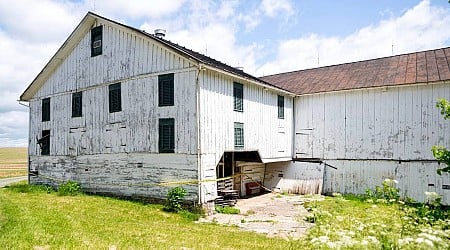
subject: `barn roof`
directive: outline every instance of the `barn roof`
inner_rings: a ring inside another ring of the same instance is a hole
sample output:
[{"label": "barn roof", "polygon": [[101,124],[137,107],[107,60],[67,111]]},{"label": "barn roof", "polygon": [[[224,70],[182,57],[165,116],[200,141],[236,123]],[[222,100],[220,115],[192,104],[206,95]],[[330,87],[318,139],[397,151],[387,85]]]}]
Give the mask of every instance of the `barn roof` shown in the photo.
[{"label": "barn roof", "polygon": [[450,79],[450,47],[437,49],[368,60],[316,68],[283,73],[261,77],[262,80],[269,82],[279,87],[299,95],[343,90],[390,86],[445,81]]},{"label": "barn roof", "polygon": [[22,94],[20,97],[21,102],[30,100],[39,89],[56,69],[70,53],[73,49],[81,40],[84,34],[85,34],[92,28],[97,18],[131,30],[163,44],[181,55],[199,63],[222,72],[228,73],[235,76],[246,79],[254,83],[274,89],[275,89],[286,94],[293,94],[280,87],[267,82],[262,79],[246,73],[244,71],[228,65],[224,63],[189,49],[165,39],[160,38],[154,35],[138,29],[115,21],[101,16],[89,11],[86,15],[47,64],[36,77]]}]

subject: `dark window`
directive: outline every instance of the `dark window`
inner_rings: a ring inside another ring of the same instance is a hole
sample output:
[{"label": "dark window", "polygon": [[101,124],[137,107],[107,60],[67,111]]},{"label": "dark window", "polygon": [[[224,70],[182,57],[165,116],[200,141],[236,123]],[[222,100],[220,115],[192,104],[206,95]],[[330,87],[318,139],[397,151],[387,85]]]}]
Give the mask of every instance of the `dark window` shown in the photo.
[{"label": "dark window", "polygon": [[158,90],[159,106],[173,106],[174,104],[174,74],[167,74],[163,75],[159,75],[158,78]]},{"label": "dark window", "polygon": [[278,95],[278,118],[280,119],[284,119],[284,96],[282,96]]},{"label": "dark window", "polygon": [[50,130],[43,130],[42,132],[42,136],[38,141],[38,143],[40,147],[41,151],[41,155],[49,155],[50,153]]},{"label": "dark window", "polygon": [[159,152],[162,153],[174,153],[175,143],[174,119],[172,118],[166,118],[162,119],[159,119]]},{"label": "dark window", "polygon": [[102,54],[102,27],[104,26],[97,26],[91,30],[91,57],[94,57]]},{"label": "dark window", "polygon": [[120,83],[116,83],[116,84],[109,85],[109,112],[111,113],[118,112],[122,110],[121,103],[121,85]]},{"label": "dark window", "polygon": [[244,146],[244,124],[242,123],[235,122],[234,125],[234,142],[235,148],[243,148]]},{"label": "dark window", "polygon": [[242,112],[243,110],[243,85],[239,83],[234,83],[233,91],[234,101],[234,111],[238,111]]},{"label": "dark window", "polygon": [[77,92],[72,94],[72,117],[81,117],[82,115],[82,92]]},{"label": "dark window", "polygon": [[42,99],[42,121],[50,121],[50,98],[44,98],[46,99]]}]

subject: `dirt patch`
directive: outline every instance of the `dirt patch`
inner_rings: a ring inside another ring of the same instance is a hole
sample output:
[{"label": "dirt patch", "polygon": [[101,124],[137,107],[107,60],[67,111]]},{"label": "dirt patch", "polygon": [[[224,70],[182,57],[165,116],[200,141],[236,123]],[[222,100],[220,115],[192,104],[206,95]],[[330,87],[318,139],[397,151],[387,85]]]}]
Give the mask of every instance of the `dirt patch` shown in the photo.
[{"label": "dirt patch", "polygon": [[269,193],[249,198],[237,200],[236,208],[240,208],[240,214],[231,215],[229,214],[220,214],[216,213],[201,220],[201,222],[210,222],[228,225],[235,225],[244,230],[252,231],[265,234],[270,237],[280,237],[288,239],[297,239],[303,236],[305,233],[313,224],[304,221],[303,218],[309,214],[302,204],[307,201],[323,199],[321,196],[308,197],[297,195],[282,195],[273,193]]}]

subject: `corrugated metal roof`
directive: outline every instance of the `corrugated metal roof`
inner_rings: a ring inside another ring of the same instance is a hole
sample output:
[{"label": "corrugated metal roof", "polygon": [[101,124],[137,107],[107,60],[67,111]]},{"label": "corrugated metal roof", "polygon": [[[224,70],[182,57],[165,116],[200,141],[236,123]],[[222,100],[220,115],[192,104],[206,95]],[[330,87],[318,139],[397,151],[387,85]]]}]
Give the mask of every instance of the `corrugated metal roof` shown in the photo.
[{"label": "corrugated metal roof", "polygon": [[330,66],[290,72],[261,77],[261,79],[265,81],[299,95],[353,89],[411,84],[442,81],[450,80],[450,47],[438,49],[411,53],[369,60]]}]

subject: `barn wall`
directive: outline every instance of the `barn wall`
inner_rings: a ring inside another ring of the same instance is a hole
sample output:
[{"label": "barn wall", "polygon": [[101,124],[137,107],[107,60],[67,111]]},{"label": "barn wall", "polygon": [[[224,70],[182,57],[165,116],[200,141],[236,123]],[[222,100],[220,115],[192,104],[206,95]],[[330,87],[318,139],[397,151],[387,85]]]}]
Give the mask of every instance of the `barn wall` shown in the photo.
[{"label": "barn wall", "polygon": [[328,164],[336,168],[326,167],[324,174],[324,184],[323,193],[337,192],[344,193],[364,193],[368,188],[373,189],[377,186],[381,186],[382,182],[387,178],[397,180],[399,184],[395,185],[400,189],[400,193],[404,196],[410,197],[421,202],[425,201],[425,192],[435,192],[442,196],[443,203],[450,204],[450,174],[437,175],[436,171],[439,166],[437,163],[429,162],[409,162],[381,161],[327,161]]},{"label": "barn wall", "polygon": [[[200,80],[200,118],[201,140],[201,150],[202,154],[215,154],[215,166],[219,162],[220,158],[225,150],[235,150],[234,145],[234,122],[239,122],[244,124],[244,138],[245,150],[258,150],[260,154],[261,158],[272,159],[292,157],[292,129],[293,101],[292,97],[285,96],[285,119],[278,119],[277,95],[282,93],[277,93],[249,83],[240,81],[219,73],[208,71],[203,71]],[[237,112],[233,110],[233,81],[244,84],[244,101],[243,112]]]},{"label": "barn wall", "polygon": [[399,181],[399,186],[404,194],[423,202],[425,191],[434,191],[442,195],[445,203],[450,203],[450,191],[442,187],[450,184],[450,177],[447,173],[439,177],[435,172],[439,166],[432,156],[431,149],[432,145],[440,145],[450,148],[450,122],[443,119],[435,105],[438,98],[450,98],[450,86],[448,83],[417,85],[336,92],[303,96],[296,98],[295,153],[296,158],[319,158],[338,169],[326,167],[324,177],[324,192],[364,193],[367,188],[373,188],[378,185],[386,178],[393,178]]},{"label": "barn wall", "polygon": [[359,159],[430,160],[434,159],[430,150],[433,145],[440,145],[450,147],[450,123],[444,120],[435,105],[438,98],[450,98],[450,84],[446,83],[439,84],[418,85],[347,91],[318,94],[298,97],[295,101],[296,117],[295,156],[301,158],[346,159]]},{"label": "barn wall", "polygon": [[319,164],[304,163],[298,162],[278,162],[276,163],[272,163],[266,164],[266,169],[264,179],[264,186],[276,192],[284,192],[294,194],[322,194],[324,171],[324,166]]},{"label": "barn wall", "polygon": [[90,38],[90,32],[86,33],[80,42],[66,58],[62,58],[61,64],[53,73],[47,81],[39,90],[33,98],[38,98],[58,94],[95,86],[100,84],[113,82],[128,78],[150,73],[159,74],[165,72],[183,69],[192,68],[195,64],[186,58],[182,57],[158,43],[138,33],[107,22],[104,23],[100,22],[99,25],[103,25],[103,48],[102,55],[91,57]]},{"label": "barn wall", "polygon": [[[71,180],[80,183],[84,191],[89,192],[118,195],[128,197],[134,196],[141,197],[147,197],[164,199],[169,189],[180,184],[175,184],[164,186],[157,185],[155,184],[185,180],[197,180],[197,161],[196,156],[179,154],[121,153],[118,154],[108,154],[86,155],[75,157],[54,156],[44,157],[31,157],[31,171],[38,171],[38,177],[31,177],[31,182],[35,183],[48,184],[56,186],[61,182]],[[188,192],[187,200],[198,201],[198,188],[196,184],[194,185],[182,185]]]}]

